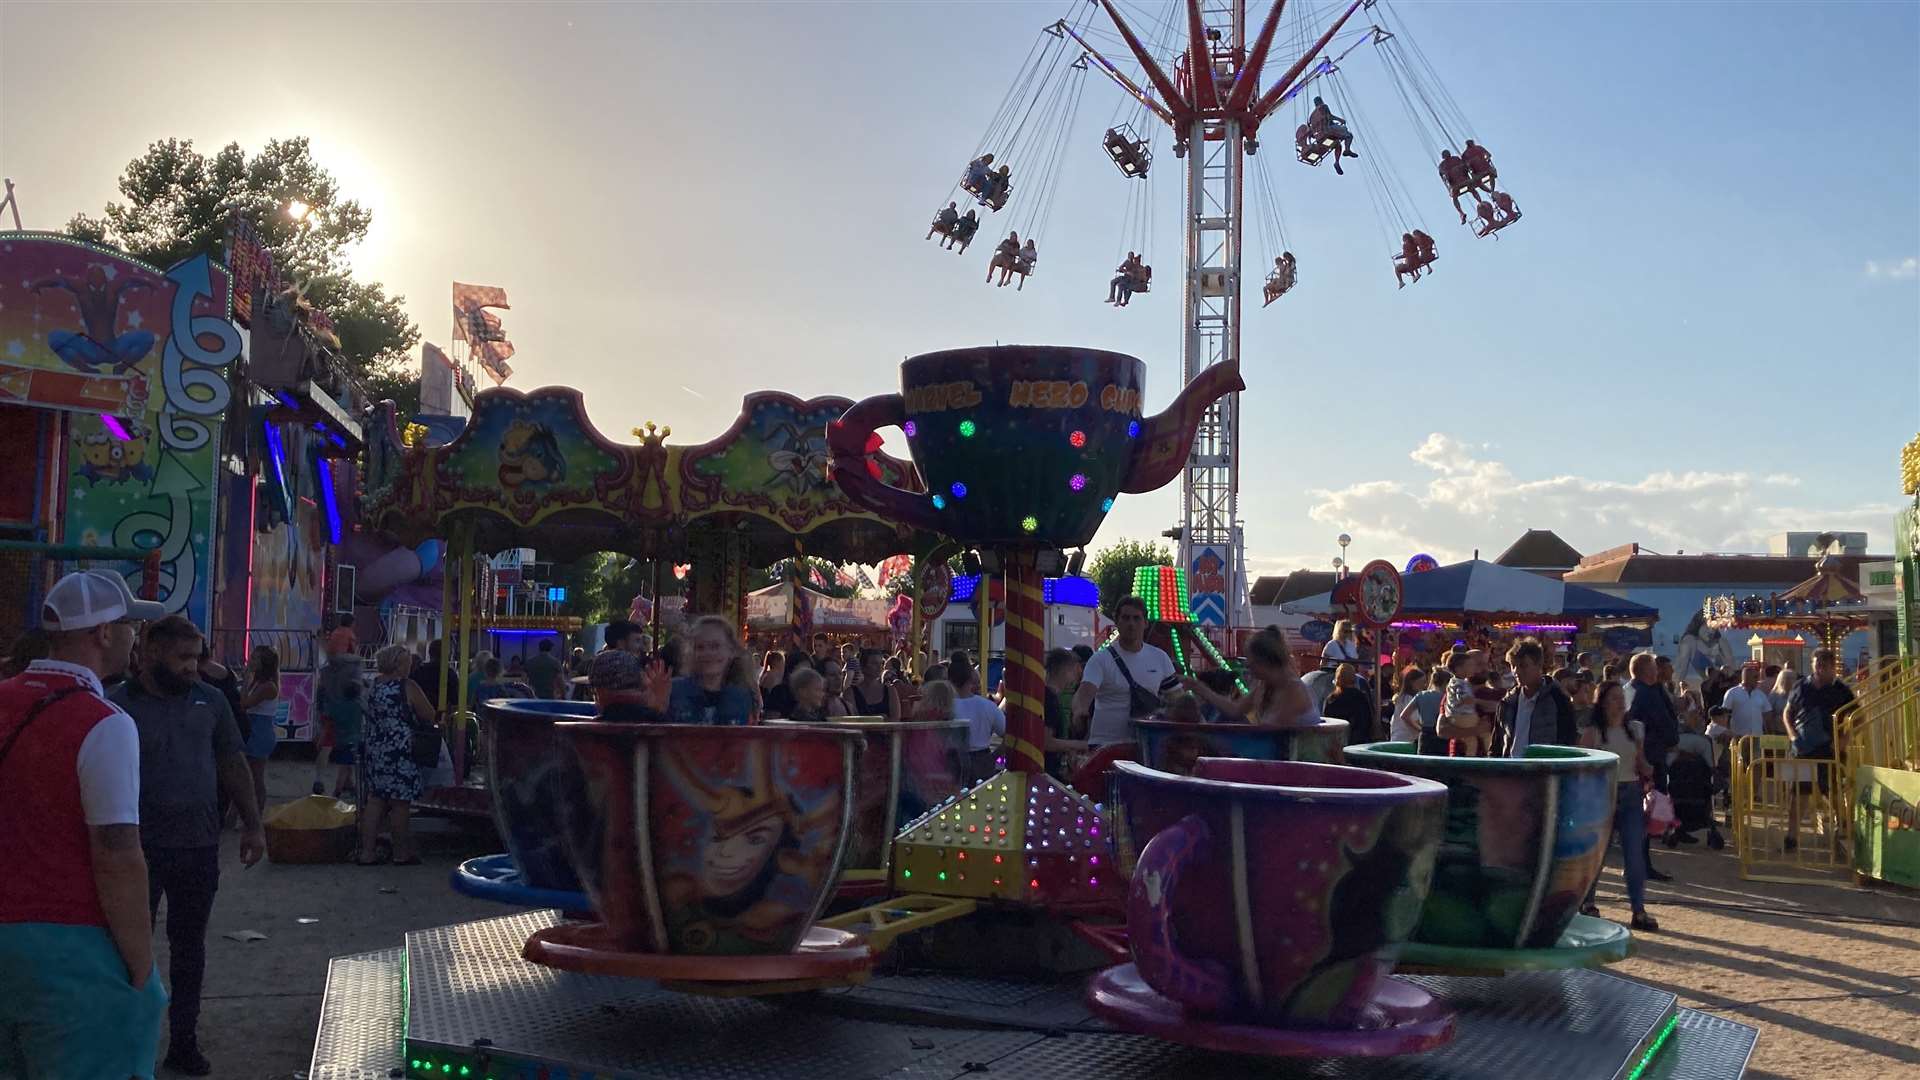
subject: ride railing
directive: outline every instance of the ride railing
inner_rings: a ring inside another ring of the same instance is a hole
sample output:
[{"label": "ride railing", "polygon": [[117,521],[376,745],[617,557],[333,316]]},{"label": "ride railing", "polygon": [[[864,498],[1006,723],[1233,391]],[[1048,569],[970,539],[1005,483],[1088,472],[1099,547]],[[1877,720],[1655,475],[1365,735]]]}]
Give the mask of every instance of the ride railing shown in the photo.
[{"label": "ride railing", "polygon": [[1734,840],[1743,880],[1830,883],[1850,866],[1847,841],[1850,827],[1843,813],[1835,759],[1796,757],[1786,736],[1745,736],[1733,740],[1731,774]]},{"label": "ride railing", "polygon": [[1835,717],[1836,741],[1841,767],[1839,802],[1851,818],[1858,769],[1869,766],[1920,772],[1920,664],[1894,661],[1878,665],[1858,678],[1856,685],[1856,700],[1838,711]]}]

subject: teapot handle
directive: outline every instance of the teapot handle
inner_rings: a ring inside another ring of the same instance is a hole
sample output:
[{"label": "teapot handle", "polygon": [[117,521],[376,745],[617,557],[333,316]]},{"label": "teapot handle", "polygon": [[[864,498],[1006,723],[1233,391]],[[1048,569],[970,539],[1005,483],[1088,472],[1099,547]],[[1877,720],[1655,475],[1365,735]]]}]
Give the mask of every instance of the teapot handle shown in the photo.
[{"label": "teapot handle", "polygon": [[1133,871],[1127,905],[1128,939],[1139,974],[1153,989],[1195,1011],[1204,1013],[1224,1010],[1236,999],[1229,972],[1218,961],[1190,959],[1178,949],[1173,922],[1174,899],[1182,876],[1203,853],[1211,840],[1209,827],[1198,814],[1190,814],[1152,837],[1141,853]]},{"label": "teapot handle", "polygon": [[942,532],[940,519],[926,494],[908,491],[888,484],[881,479],[878,467],[870,460],[875,432],[882,427],[901,427],[905,420],[904,397],[898,393],[869,397],[850,407],[842,416],[828,423],[827,430],[833,478],[852,501],[889,521],[932,532]]}]

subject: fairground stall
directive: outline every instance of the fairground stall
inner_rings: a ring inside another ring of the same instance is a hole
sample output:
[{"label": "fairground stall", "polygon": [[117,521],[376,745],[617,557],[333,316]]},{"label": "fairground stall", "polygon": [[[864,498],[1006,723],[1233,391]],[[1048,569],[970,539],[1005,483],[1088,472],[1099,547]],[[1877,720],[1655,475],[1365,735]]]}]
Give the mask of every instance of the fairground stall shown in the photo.
[{"label": "fairground stall", "polygon": [[[1396,667],[1407,663],[1434,664],[1446,650],[1462,644],[1499,652],[1516,637],[1536,637],[1565,663],[1575,652],[1590,649],[1624,654],[1643,639],[1658,616],[1658,609],[1551,578],[1481,560],[1470,560],[1401,576],[1401,610],[1383,649],[1371,655],[1391,657]],[[1282,611],[1323,619],[1342,617],[1342,609],[1331,592],[1287,602]],[[1300,630],[1310,668],[1319,664],[1318,641],[1324,642],[1330,626],[1308,622]]]}]

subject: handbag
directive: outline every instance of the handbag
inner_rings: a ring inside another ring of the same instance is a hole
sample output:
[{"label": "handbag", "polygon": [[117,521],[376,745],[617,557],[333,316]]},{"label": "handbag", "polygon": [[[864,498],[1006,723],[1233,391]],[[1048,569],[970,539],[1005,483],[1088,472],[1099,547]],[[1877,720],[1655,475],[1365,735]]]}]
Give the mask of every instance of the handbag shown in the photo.
[{"label": "handbag", "polygon": [[1158,693],[1146,690],[1137,683],[1114,647],[1109,645],[1106,649],[1129,687],[1129,718],[1136,718],[1150,717],[1160,709],[1161,701]]},{"label": "handbag", "polygon": [[437,725],[430,727],[412,729],[409,757],[416,766],[423,769],[431,769],[439,764],[443,736]]},{"label": "handbag", "polygon": [[1649,836],[1662,836],[1677,823],[1677,815],[1670,795],[1666,792],[1651,788],[1644,794],[1643,807],[1646,819],[1646,831]]}]

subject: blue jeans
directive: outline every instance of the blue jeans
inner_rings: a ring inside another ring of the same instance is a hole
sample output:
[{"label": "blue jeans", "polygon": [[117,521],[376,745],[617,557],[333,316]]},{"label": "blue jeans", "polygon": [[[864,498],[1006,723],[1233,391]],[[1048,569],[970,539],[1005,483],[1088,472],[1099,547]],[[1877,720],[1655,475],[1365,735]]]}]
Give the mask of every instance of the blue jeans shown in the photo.
[{"label": "blue jeans", "polygon": [[1620,838],[1631,909],[1636,913],[1644,910],[1647,875],[1646,849],[1644,843],[1647,834],[1645,825],[1644,796],[1641,783],[1636,780],[1617,783],[1616,808],[1614,818],[1614,831]]}]

